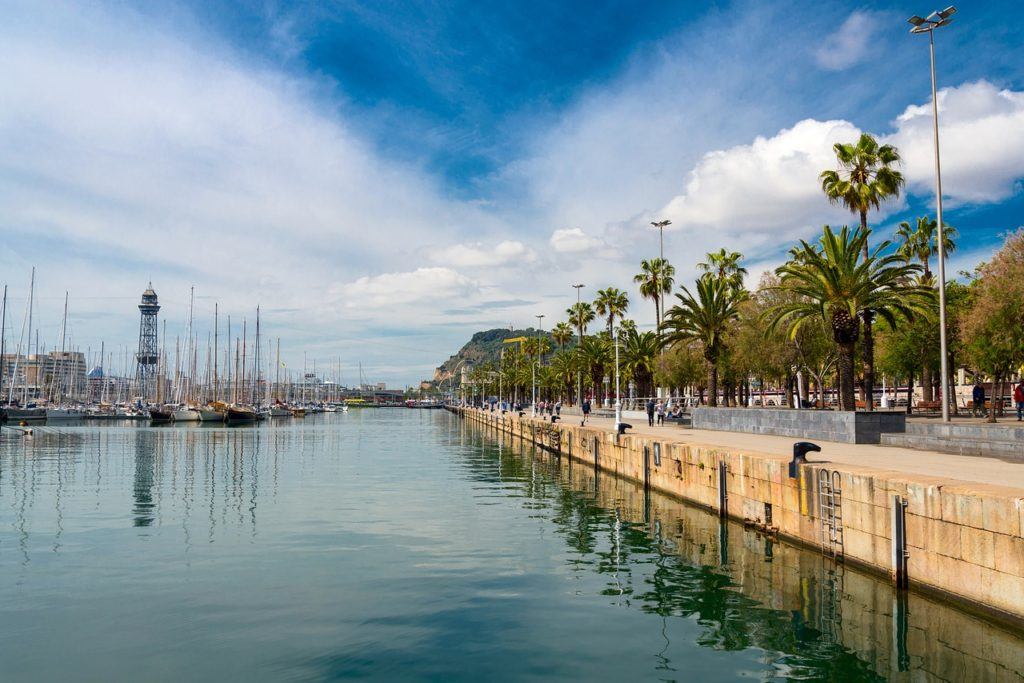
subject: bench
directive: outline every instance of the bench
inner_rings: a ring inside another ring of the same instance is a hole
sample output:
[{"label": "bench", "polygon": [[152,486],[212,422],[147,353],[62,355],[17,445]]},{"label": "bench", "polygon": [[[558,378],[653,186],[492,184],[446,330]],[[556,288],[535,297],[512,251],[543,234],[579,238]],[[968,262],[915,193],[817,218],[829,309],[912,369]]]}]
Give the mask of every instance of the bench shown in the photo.
[{"label": "bench", "polygon": [[942,401],[919,401],[914,405],[918,410],[933,411],[937,411],[941,409],[942,405]]}]

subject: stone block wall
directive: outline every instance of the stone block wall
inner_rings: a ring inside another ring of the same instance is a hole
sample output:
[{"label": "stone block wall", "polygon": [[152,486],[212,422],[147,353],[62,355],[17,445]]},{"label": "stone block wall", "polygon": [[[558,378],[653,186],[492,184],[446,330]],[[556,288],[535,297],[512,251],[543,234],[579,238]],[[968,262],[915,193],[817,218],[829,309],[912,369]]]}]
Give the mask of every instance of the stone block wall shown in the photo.
[{"label": "stone block wall", "polygon": [[788,436],[804,439],[815,439],[848,443],[880,443],[882,433],[901,433],[905,431],[906,417],[904,413],[894,412],[852,412],[758,408],[721,408],[695,407],[693,411],[692,426],[696,429]]},{"label": "stone block wall", "polygon": [[[821,548],[881,573],[892,573],[892,521],[897,497],[905,503],[909,579],[912,584],[936,591],[1015,623],[1024,624],[1024,501],[1019,491],[991,486],[957,487],[940,480],[851,466],[833,469],[827,465],[809,464],[801,467],[795,480],[788,477],[788,462],[780,457],[636,435],[620,436],[599,428],[560,423],[555,425],[509,414],[503,417],[466,409],[461,414],[492,429],[520,437],[592,467],[597,472],[648,484],[651,489],[772,531],[801,544]],[[841,543],[827,543],[820,512],[819,481],[824,478],[840,490]],[[725,502],[723,507],[719,467],[725,465]],[[656,463],[655,448],[661,453]]]}]

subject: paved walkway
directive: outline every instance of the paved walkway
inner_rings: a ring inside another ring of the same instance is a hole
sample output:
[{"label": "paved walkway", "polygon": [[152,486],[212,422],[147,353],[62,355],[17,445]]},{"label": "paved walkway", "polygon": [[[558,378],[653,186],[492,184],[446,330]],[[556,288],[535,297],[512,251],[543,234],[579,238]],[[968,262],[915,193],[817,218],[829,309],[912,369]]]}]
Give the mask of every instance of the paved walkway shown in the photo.
[{"label": "paved walkway", "polygon": [[[1002,489],[1002,493],[1007,493],[1006,489],[1016,489],[1015,495],[1024,496],[1024,464],[985,457],[964,456],[890,446],[853,444],[814,440],[822,449],[822,453],[811,453],[808,460],[833,463],[946,480],[948,484],[981,484]],[[629,433],[658,436],[668,440],[756,452],[787,461],[792,458],[792,444],[799,439],[790,437],[692,429],[674,425],[648,427],[645,420],[627,419],[633,426]],[[588,425],[606,428],[610,431],[614,428],[614,418],[590,418]],[[564,421],[578,424],[579,417],[567,416]]]}]

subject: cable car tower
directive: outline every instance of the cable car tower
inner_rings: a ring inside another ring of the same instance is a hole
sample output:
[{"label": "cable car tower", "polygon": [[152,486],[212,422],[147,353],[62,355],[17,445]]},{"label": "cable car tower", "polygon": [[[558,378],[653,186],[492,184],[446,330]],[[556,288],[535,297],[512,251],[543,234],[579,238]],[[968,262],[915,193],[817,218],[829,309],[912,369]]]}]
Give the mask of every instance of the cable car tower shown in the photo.
[{"label": "cable car tower", "polygon": [[159,359],[157,318],[160,308],[157,295],[150,284],[143,293],[138,307],[141,313],[138,351],[137,356],[136,381],[137,390],[144,401],[148,402],[155,393]]}]

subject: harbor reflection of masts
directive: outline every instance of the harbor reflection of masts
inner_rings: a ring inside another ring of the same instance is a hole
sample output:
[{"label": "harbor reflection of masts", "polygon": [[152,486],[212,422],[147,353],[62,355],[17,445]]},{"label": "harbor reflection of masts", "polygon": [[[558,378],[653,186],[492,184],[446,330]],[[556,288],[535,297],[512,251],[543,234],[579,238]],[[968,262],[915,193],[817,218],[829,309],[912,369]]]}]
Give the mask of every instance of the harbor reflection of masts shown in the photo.
[{"label": "harbor reflection of masts", "polygon": [[138,527],[150,527],[155,519],[155,506],[153,498],[153,490],[155,478],[155,468],[156,432],[149,430],[139,429],[136,434],[135,469],[133,496],[134,501],[133,512],[134,517],[133,526]]}]

